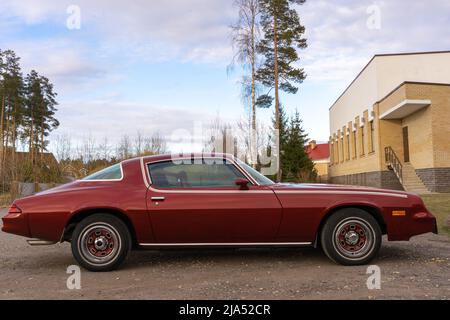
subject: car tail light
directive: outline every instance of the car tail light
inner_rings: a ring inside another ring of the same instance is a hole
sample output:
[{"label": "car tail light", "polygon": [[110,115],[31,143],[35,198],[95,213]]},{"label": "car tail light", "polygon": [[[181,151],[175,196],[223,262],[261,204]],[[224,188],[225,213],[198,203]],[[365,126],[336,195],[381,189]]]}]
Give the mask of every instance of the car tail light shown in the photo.
[{"label": "car tail light", "polygon": [[8,212],[8,214],[16,214],[18,215],[22,213],[22,211],[16,204],[12,204],[9,209]]}]

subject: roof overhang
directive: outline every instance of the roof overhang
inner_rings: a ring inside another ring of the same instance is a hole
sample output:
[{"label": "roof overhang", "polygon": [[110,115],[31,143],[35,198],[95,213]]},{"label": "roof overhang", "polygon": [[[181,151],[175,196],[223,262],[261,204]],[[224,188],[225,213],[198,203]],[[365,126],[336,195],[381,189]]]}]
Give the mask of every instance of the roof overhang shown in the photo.
[{"label": "roof overhang", "polygon": [[431,105],[431,100],[405,100],[380,115],[380,120],[395,120],[402,119],[418,111]]}]

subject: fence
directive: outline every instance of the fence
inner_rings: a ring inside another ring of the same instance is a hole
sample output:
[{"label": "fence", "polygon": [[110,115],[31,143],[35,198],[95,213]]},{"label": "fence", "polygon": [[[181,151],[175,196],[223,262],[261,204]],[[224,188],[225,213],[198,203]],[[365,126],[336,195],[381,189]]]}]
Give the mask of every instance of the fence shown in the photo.
[{"label": "fence", "polygon": [[50,183],[30,183],[18,182],[16,181],[11,183],[11,194],[13,199],[15,198],[19,198],[29,196],[34,194],[38,192],[44,191],[61,185],[62,184]]}]

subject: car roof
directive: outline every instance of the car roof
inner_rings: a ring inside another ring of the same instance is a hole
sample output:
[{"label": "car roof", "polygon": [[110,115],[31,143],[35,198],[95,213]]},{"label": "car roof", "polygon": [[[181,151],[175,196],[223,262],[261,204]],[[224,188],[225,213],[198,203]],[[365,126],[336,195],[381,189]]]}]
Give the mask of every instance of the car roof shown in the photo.
[{"label": "car roof", "polygon": [[220,153],[175,153],[173,154],[168,154],[158,155],[146,156],[142,157],[144,161],[144,162],[148,163],[151,162],[155,162],[166,161],[174,159],[197,158],[221,158],[230,160],[234,160],[234,156],[230,154]]}]

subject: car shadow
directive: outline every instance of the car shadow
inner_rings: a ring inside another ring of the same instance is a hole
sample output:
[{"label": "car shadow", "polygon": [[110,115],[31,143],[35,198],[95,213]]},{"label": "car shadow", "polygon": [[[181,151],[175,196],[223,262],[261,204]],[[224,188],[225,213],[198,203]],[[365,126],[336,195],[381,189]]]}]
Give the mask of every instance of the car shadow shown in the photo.
[{"label": "car shadow", "polygon": [[151,251],[141,250],[132,252],[124,268],[128,269],[137,268],[154,265],[157,266],[172,266],[174,265],[183,266],[195,264],[229,264],[234,265],[260,263],[268,263],[272,264],[276,262],[302,263],[303,262],[314,265],[328,263],[333,264],[324,254],[320,249],[308,248],[256,248],[234,249],[227,248],[223,249],[213,249],[208,248],[204,249],[175,249],[156,251]]},{"label": "car shadow", "polygon": [[[324,265],[341,267],[329,259],[320,248],[256,248],[234,249],[227,248],[221,249],[214,249],[206,248],[204,249],[173,249],[156,251],[139,250],[131,253],[127,263],[123,268],[126,269],[141,268],[151,266],[188,266],[194,264],[205,264],[209,265],[220,264],[237,265],[241,264],[288,263],[292,263],[302,265]],[[412,247],[391,245],[382,245],[379,255],[370,264],[377,264],[405,262],[427,259],[429,255]]]}]

